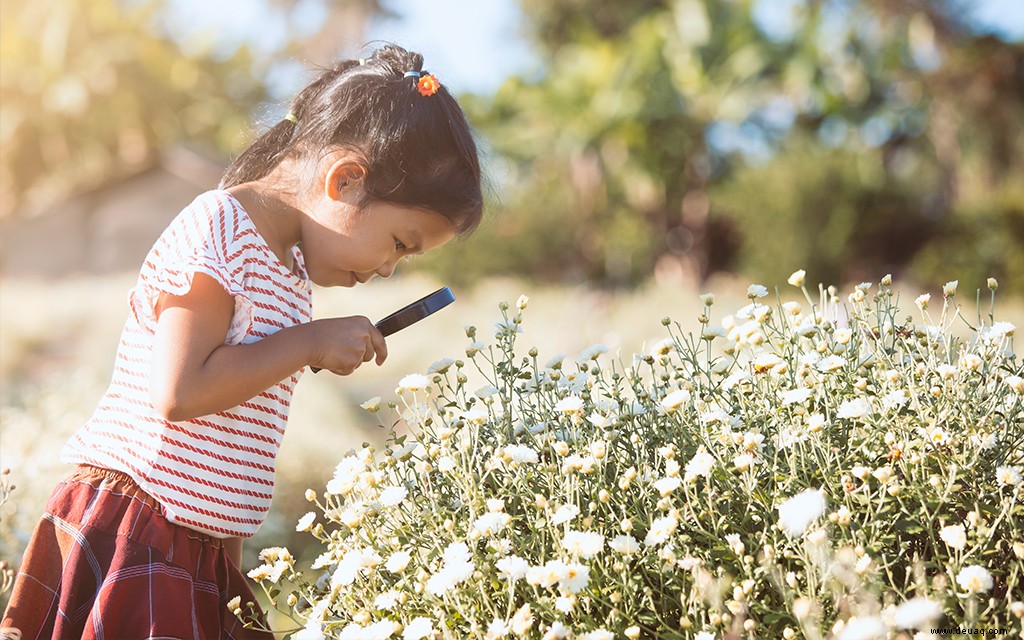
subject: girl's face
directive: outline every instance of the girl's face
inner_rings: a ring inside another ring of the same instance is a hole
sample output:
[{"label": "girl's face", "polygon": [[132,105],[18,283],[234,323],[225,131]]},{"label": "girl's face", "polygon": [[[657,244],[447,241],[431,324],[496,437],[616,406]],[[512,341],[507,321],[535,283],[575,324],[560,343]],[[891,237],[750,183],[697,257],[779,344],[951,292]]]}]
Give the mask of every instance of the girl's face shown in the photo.
[{"label": "girl's face", "polygon": [[368,281],[375,276],[390,277],[399,261],[406,256],[420,254],[445,244],[456,235],[455,229],[448,219],[436,212],[377,201],[360,208],[358,204],[361,189],[356,187],[340,198],[326,198],[304,216],[301,229],[302,249],[310,279],[318,285],[351,287]]}]

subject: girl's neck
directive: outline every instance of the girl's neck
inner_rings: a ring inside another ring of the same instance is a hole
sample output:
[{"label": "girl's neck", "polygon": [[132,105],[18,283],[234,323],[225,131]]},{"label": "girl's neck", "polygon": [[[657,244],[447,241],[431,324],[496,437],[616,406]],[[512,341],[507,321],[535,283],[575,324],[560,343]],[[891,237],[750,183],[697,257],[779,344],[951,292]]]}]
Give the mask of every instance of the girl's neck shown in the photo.
[{"label": "girl's neck", "polygon": [[269,247],[283,264],[290,269],[294,269],[292,249],[301,239],[300,210],[293,201],[284,194],[268,188],[263,180],[242,184],[226,189],[241,205]]}]

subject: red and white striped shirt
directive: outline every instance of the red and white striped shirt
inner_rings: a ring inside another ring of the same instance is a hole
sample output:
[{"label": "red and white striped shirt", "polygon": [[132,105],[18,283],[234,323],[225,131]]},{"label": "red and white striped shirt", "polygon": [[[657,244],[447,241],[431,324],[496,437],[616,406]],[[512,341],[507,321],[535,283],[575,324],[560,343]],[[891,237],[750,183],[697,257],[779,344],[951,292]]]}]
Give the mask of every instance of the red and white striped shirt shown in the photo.
[{"label": "red and white striped shirt", "polygon": [[287,268],[274,254],[240,204],[226,190],[203,193],[174,219],[148,254],[135,287],[129,293],[130,312],[122,333],[111,383],[90,420],[73,435],[60,454],[64,462],[89,464],[125,472],[164,507],[170,521],[218,537],[251,537],[263,522],[270,507],[275,477],[275,462],[284,433],[293,391],[301,370],[243,404],[221,412],[186,421],[170,422],[157,415],[150,402],[149,385],[156,319],[154,311],[160,292],[179,296],[190,290],[193,274],[203,273],[215,278],[235,300],[235,310],[225,344],[253,343],[279,330],[311,320],[311,289],[300,250],[294,249],[295,272]]}]

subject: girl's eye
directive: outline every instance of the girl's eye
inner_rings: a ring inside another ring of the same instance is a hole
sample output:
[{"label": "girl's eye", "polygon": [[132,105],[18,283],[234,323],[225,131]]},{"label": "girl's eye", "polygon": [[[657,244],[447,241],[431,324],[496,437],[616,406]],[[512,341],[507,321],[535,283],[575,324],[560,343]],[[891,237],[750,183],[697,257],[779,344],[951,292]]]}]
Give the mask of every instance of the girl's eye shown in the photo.
[{"label": "girl's eye", "polygon": [[406,249],[406,245],[400,240],[396,238],[395,239],[395,246],[396,250],[401,251],[405,250]]}]

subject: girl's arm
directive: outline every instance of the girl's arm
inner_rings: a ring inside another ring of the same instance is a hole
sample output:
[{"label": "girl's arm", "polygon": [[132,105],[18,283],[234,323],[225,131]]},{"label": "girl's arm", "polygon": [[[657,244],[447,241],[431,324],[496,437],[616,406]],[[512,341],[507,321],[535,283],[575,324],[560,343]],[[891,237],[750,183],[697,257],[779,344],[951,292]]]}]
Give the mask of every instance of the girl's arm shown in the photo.
[{"label": "girl's arm", "polygon": [[234,300],[214,278],[196,272],[189,292],[181,296],[161,294],[156,308],[157,320],[150,389],[153,408],[167,420],[182,421],[225,410],[249,400],[306,366],[314,366],[346,376],[363,363],[375,359],[378,365],[387,357],[387,349],[383,337],[367,318],[359,317],[323,319],[283,329],[255,343],[234,345],[224,345],[234,310]]}]

